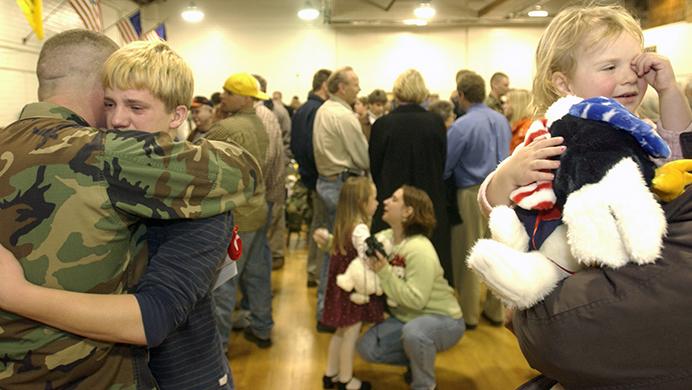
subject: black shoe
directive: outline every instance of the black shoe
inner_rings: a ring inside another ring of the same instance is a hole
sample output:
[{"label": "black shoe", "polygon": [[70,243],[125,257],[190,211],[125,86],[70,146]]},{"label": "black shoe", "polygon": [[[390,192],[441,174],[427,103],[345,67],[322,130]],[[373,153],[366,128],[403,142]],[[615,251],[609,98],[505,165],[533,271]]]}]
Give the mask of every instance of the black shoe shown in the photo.
[{"label": "black shoe", "polygon": [[337,384],[338,383],[332,379],[337,377],[330,377],[325,375],[322,377],[323,389],[333,389]]},{"label": "black shoe", "polygon": [[322,333],[334,333],[336,330],[336,328],[323,324],[320,322],[318,322],[316,326],[317,332]]},{"label": "black shoe", "polygon": [[318,283],[314,280],[308,280],[307,283],[307,287],[309,288],[313,288],[318,286]]},{"label": "black shoe", "polygon": [[484,319],[489,322],[492,326],[496,327],[500,327],[504,325],[504,322],[491,319],[485,312],[482,312],[481,314]]},{"label": "black shoe", "polygon": [[[358,390],[371,390],[372,387],[370,382],[365,381],[361,381],[361,384]],[[337,382],[337,389],[340,390],[347,390],[347,386],[350,381],[346,382],[347,383]]]},{"label": "black shoe", "polygon": [[476,329],[478,325],[476,324],[471,324],[465,323],[465,329],[468,330],[472,330]]},{"label": "black shoe", "polygon": [[272,346],[272,342],[270,337],[265,339],[259,337],[254,334],[250,328],[245,328],[243,332],[244,337],[245,339],[254,343],[260,348],[264,349],[268,348]]},{"label": "black shoe", "polygon": [[410,367],[407,367],[407,369],[405,373],[403,374],[403,378],[406,384],[410,385],[412,382],[412,372]]}]

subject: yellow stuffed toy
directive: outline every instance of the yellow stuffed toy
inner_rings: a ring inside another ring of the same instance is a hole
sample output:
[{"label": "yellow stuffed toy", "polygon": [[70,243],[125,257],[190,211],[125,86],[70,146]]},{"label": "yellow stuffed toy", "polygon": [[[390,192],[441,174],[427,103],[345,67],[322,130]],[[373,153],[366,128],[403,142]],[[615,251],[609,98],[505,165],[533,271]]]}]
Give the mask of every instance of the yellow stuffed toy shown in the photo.
[{"label": "yellow stuffed toy", "polygon": [[652,182],[652,190],[663,202],[669,202],[673,200],[683,193],[686,187],[692,183],[692,159],[682,159],[669,162],[656,169],[654,178]]}]

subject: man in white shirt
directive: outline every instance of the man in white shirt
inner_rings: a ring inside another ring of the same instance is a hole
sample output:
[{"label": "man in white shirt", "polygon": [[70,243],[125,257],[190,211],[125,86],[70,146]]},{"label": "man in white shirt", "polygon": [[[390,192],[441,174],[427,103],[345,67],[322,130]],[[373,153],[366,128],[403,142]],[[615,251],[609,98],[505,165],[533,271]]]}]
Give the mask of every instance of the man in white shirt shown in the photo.
[{"label": "man in white shirt", "polygon": [[[313,145],[316,166],[319,174],[316,187],[318,194],[325,203],[328,223],[327,228],[331,229],[334,222],[339,193],[346,178],[350,176],[360,176],[368,174],[369,166],[368,143],[362,130],[361,125],[353,111],[352,107],[356,100],[360,90],[358,77],[351,67],[344,67],[333,72],[327,81],[327,86],[330,97],[317,111],[314,124],[313,137]],[[318,327],[322,312],[324,292],[328,271],[329,256],[326,255],[321,272],[318,293],[317,311]]]}]

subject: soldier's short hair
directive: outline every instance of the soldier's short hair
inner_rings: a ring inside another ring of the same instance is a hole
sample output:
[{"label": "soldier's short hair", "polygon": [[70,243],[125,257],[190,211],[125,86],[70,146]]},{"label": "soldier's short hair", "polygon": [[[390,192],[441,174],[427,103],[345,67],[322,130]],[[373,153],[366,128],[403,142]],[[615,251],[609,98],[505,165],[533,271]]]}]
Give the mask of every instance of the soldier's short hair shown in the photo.
[{"label": "soldier's short hair", "polygon": [[312,92],[316,92],[320,89],[324,82],[328,80],[328,79],[332,73],[332,71],[327,69],[320,69],[314,74],[312,82]]},{"label": "soldier's short hair", "polygon": [[490,79],[491,85],[499,81],[499,79],[504,78],[509,78],[506,73],[500,72],[495,72],[491,77],[491,81]]},{"label": "soldier's short hair", "polygon": [[194,79],[192,71],[185,61],[164,42],[135,41],[116,51],[105,63],[102,75],[103,88],[116,88],[122,90],[134,89],[147,90],[155,97],[163,102],[167,111],[171,112],[178,106],[190,107],[194,88]]},{"label": "soldier's short hair", "polygon": [[349,82],[348,77],[348,73],[354,70],[349,66],[335,70],[328,78],[327,83],[328,92],[334,94],[339,91],[339,84],[343,83],[348,84]]},{"label": "soldier's short hair", "polygon": [[472,103],[480,103],[484,101],[485,97],[485,83],[482,77],[475,73],[469,73],[462,75],[457,86],[458,94],[464,94],[465,99]]},{"label": "soldier's short hair", "polygon": [[41,48],[36,70],[39,84],[38,93],[39,100],[44,100],[54,95],[60,87],[78,88],[83,85],[90,89],[92,83],[98,79],[102,65],[110,55],[118,49],[118,45],[108,37],[102,34],[82,29],[75,29],[62,32],[48,39]]}]

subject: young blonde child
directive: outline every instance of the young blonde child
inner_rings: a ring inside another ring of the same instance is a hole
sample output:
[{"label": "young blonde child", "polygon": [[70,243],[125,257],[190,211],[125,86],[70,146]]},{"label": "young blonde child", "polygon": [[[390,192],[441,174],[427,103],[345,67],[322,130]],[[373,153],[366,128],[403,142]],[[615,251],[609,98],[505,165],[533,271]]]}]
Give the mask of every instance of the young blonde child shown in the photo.
[{"label": "young blonde child", "polygon": [[[683,91],[677,85],[671,63],[668,59],[657,54],[643,51],[643,34],[637,21],[621,6],[593,6],[589,7],[570,7],[559,13],[551,22],[540,39],[536,53],[536,73],[533,83],[534,106],[538,114],[544,114],[546,109],[560,97],[573,95],[583,98],[603,96],[615,99],[633,113],[637,113],[648,85],[652,86],[659,96],[661,117],[656,130],[670,145],[674,156],[680,156],[679,144],[675,141],[683,131],[692,131],[692,112],[685,99]],[[550,171],[559,167],[559,161],[549,159],[565,151],[562,137],[540,139],[517,151],[486,178],[479,192],[479,203],[487,213],[492,206],[510,204],[509,194],[515,189],[539,180],[552,180],[554,174]]]},{"label": "young blonde child", "polygon": [[358,379],[353,376],[353,362],[356,342],[363,322],[379,322],[383,320],[384,306],[384,297],[372,295],[366,304],[357,304],[351,301],[350,293],[336,286],[336,276],[345,272],[352,260],[358,257],[367,258],[365,239],[370,236],[369,226],[373,215],[378,205],[376,188],[368,177],[348,178],[341,190],[337,206],[329,266],[328,283],[326,287],[324,310],[322,320],[324,324],[337,328],[330,342],[326,371],[323,380],[323,388],[333,388],[336,384],[339,389],[370,389],[370,383]]}]

